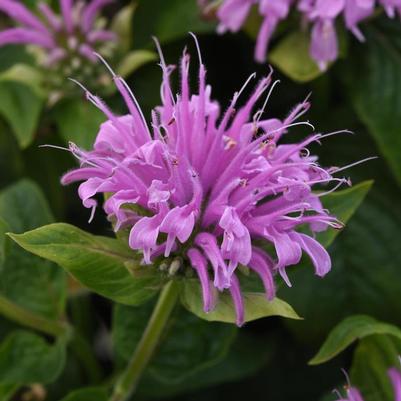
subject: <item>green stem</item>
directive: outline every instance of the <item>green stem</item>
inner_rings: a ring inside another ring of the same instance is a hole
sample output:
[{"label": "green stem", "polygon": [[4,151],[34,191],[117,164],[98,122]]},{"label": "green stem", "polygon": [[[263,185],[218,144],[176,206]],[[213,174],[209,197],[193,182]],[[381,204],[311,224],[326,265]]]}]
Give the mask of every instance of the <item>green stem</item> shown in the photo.
[{"label": "green stem", "polygon": [[178,298],[178,283],[172,280],[165,285],[161,292],[156,305],[148,322],[147,326],[127,367],[117,382],[112,395],[109,401],[126,401],[135,391],[140,378],[143,372],[151,358],[157,346],[165,328],[169,318]]},{"label": "green stem", "polygon": [[0,295],[0,314],[11,320],[20,324],[38,331],[55,337],[61,336],[67,334],[71,330],[68,324],[63,322],[50,320],[36,314],[12,302]]}]

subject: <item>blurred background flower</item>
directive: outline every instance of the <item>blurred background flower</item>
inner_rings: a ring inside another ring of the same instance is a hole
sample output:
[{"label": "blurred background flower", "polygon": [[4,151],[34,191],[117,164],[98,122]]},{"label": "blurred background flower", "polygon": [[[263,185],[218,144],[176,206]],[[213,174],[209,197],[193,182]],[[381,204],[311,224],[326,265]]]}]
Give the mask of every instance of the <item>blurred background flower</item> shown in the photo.
[{"label": "blurred background flower", "polygon": [[397,0],[277,0],[219,0],[215,1],[203,0],[197,0],[205,15],[214,14],[219,21],[218,32],[223,33],[227,31],[236,32],[243,28],[250,14],[254,12],[260,16],[261,22],[258,32],[255,50],[255,59],[261,63],[265,62],[271,37],[279,30],[278,24],[289,18],[292,13],[297,15],[304,30],[310,30],[310,37],[309,54],[322,71],[326,70],[329,64],[335,61],[339,55],[338,35],[336,31],[336,20],[341,17],[346,28],[361,42],[365,41],[365,37],[357,25],[372,16],[376,11],[376,7],[383,6],[389,18],[394,18],[396,14],[401,12],[401,2]]},{"label": "blurred background flower", "polygon": [[[36,109],[32,110],[34,115],[40,113],[42,107],[55,108],[55,112],[52,116],[56,123],[64,126],[63,118],[57,110],[66,108],[71,110],[79,124],[80,116],[83,112],[75,101],[81,97],[77,87],[68,79],[73,77],[83,81],[93,90],[103,96],[113,96],[112,80],[99,63],[96,53],[113,61],[119,74],[126,77],[145,64],[155,58],[154,54],[147,50],[131,50],[132,42],[132,24],[135,7],[132,3],[122,7],[112,0],[94,0],[88,1],[64,0],[57,2],[55,9],[45,2],[36,2],[32,11],[21,0],[3,0],[0,5],[0,13],[4,16],[9,16],[4,25],[14,25],[3,27],[0,32],[0,48],[9,45],[24,46],[33,59],[30,63],[23,62],[12,65],[2,73],[0,79],[21,84],[28,87],[26,92],[33,92]],[[32,140],[36,126],[21,127],[17,118],[5,110],[1,110],[10,121],[23,148],[29,145]],[[100,15],[105,8],[110,8],[112,13],[107,16]],[[100,116],[92,113],[95,126]],[[69,130],[71,134],[75,127],[66,127],[64,131]],[[61,100],[65,102],[61,105],[57,105]]]}]

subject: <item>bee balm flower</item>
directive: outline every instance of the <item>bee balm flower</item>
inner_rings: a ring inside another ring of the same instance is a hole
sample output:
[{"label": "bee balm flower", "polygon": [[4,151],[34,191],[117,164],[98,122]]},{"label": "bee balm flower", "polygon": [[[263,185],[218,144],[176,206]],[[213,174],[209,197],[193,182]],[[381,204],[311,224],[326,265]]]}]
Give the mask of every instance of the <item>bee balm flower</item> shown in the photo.
[{"label": "bee balm flower", "polygon": [[81,1],[65,0],[59,0],[61,15],[57,15],[46,3],[40,1],[37,7],[37,15],[33,13],[18,0],[0,0],[0,10],[21,26],[6,29],[0,32],[0,46],[11,44],[19,44],[34,45],[35,52],[38,56],[40,64],[57,72],[61,69],[66,75],[85,71],[85,65],[90,67],[85,76],[92,77],[93,73],[92,65],[99,61],[94,54],[95,51],[108,57],[117,39],[115,33],[103,28],[101,23],[97,18],[99,11],[106,5],[112,2],[112,0],[93,0],[86,3]]},{"label": "bee balm flower", "polygon": [[[308,145],[323,138],[320,134],[311,135],[299,143],[280,144],[280,140],[292,125],[303,124],[293,122],[308,110],[310,104],[305,101],[295,107],[284,120],[263,118],[264,110],[272,89],[270,75],[260,80],[245,104],[236,111],[240,95],[253,76],[249,78],[241,91],[236,93],[225,112],[221,113],[220,105],[211,98],[211,87],[206,84],[206,68],[200,60],[198,91],[191,95],[189,84],[190,57],[185,51],[180,63],[180,93],[175,95],[169,79],[175,67],[166,65],[160,50],[163,77],[161,88],[161,105],[153,109],[150,128],[129,86],[121,77],[113,75],[115,83],[126,103],[129,113],[123,116],[115,116],[101,99],[87,92],[88,99],[106,114],[107,121],[102,124],[92,150],[84,151],[71,144],[70,149],[80,163],[80,167],[63,175],[62,184],[83,180],[78,191],[84,206],[94,211],[97,205],[95,194],[102,193],[109,196],[102,206],[117,230],[129,229],[129,247],[142,253],[144,264],[158,263],[163,258],[181,258],[186,269],[193,269],[199,277],[203,292],[204,310],[209,312],[214,304],[212,287],[231,293],[237,313],[237,322],[240,326],[244,320],[244,310],[240,287],[239,266],[246,266],[260,276],[269,300],[275,296],[273,276],[277,272],[289,283],[286,272],[288,266],[296,265],[300,260],[303,251],[311,257],[317,276],[323,276],[332,268],[329,254],[313,237],[313,233],[325,230],[329,226],[340,228],[341,224],[323,208],[319,198],[325,193],[316,194],[311,191],[314,186],[334,182],[341,184],[346,180],[333,178],[330,170],[321,167],[307,149]],[[256,102],[268,91],[264,107],[253,114]],[[308,226],[311,235],[297,229]],[[262,249],[268,244],[272,250]]]}]

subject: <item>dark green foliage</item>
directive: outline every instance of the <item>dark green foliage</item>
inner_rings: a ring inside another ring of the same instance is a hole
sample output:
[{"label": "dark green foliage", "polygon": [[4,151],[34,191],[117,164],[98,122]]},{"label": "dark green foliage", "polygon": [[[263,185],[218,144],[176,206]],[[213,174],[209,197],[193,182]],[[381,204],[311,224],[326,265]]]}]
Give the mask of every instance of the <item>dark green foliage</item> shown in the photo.
[{"label": "dark green foliage", "polygon": [[[308,58],[305,36],[289,23],[284,34],[271,42],[270,62],[279,70],[273,75],[282,81],[270,98],[265,116],[282,118],[312,90],[312,108],[306,117],[321,133],[351,128],[357,135],[341,135],[323,140],[317,151],[323,165],[346,165],[376,154],[380,158],[347,171],[354,186],[323,198],[324,206],[346,224],[342,231],[330,230],[316,237],[331,252],[333,269],[324,280],[315,276],[310,262],[305,256],[300,265],[289,268],[292,289],[278,281],[278,299],[268,303],[259,282],[252,273],[241,278],[248,308],[245,326],[240,329],[231,324],[235,321],[231,299],[223,294],[214,313],[203,313],[199,287],[195,279],[180,283],[180,300],[132,400],[217,401],[251,399],[255,401],[333,401],[332,388],[342,389],[345,379],[340,369],[344,367],[367,401],[393,401],[387,368],[398,365],[397,355],[401,354],[401,186],[401,24],[378,16],[362,26],[367,40],[363,45],[344,35],[342,57],[323,75]],[[108,401],[111,390],[139,342],[161,288],[171,277],[156,266],[140,266],[140,257],[113,233],[102,212],[98,211],[93,224],[87,225],[89,213],[76,199],[76,186],[64,190],[59,183],[60,174],[76,164],[71,156],[62,150],[38,148],[39,144],[66,146],[70,140],[89,150],[105,116],[80,95],[49,104],[45,91],[46,77],[38,75],[32,56],[17,45],[0,48],[0,401],[24,400],[33,394],[35,384],[48,395],[45,401]],[[243,34],[215,35],[215,23],[201,18],[195,0],[138,0],[134,15],[131,10],[118,18],[114,29],[126,31],[120,63],[110,62],[114,69],[126,76],[149,121],[151,108],[159,104],[161,70],[156,64],[151,34],[160,38],[167,64],[177,64],[185,44],[191,56],[192,87],[197,88],[197,53],[188,31],[197,33],[214,99],[225,109],[234,93],[254,70],[259,77],[267,73],[267,66],[253,63],[253,39]],[[116,114],[126,114],[126,108],[111,85],[105,99]],[[311,132],[297,127],[288,134],[300,139]],[[259,21],[251,19],[246,30],[251,34]],[[119,4],[105,9],[114,16]],[[32,8],[35,1],[25,1]]]}]

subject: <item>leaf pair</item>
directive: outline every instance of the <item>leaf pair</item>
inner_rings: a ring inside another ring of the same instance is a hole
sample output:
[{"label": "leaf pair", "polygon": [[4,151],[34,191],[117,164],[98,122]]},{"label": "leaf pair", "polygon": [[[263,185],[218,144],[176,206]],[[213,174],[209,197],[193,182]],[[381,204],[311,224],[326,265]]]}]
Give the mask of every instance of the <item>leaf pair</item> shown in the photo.
[{"label": "leaf pair", "polygon": [[380,322],[369,316],[363,315],[356,315],[345,319],[334,328],[317,354],[308,362],[312,365],[323,363],[333,358],[340,353],[357,340],[360,341],[354,353],[351,371],[351,384],[359,388],[364,395],[364,401],[393,401],[394,397],[393,392],[387,372],[390,367],[400,368],[401,342],[401,330],[396,326]]},{"label": "leaf pair", "polygon": [[[129,248],[127,244],[115,239],[92,235],[70,225],[59,223],[45,226],[23,234],[9,234],[13,239],[25,249],[37,255],[57,263],[80,282],[91,290],[120,303],[131,305],[139,305],[152,297],[163,285],[167,278],[154,266],[141,266],[137,254]],[[202,312],[200,289],[197,281],[184,280],[181,298],[183,304],[192,312],[206,320],[235,323],[235,311],[230,297],[224,293],[220,295],[214,311],[208,314]],[[263,293],[245,292],[245,318],[248,322],[262,317],[275,315],[293,318],[299,318],[290,305],[277,298],[272,301],[268,301]],[[325,198],[339,219],[346,221],[361,201],[370,187],[371,183],[366,183]],[[323,244],[328,245],[334,238],[337,233],[333,230],[326,233],[322,238]]]}]

